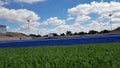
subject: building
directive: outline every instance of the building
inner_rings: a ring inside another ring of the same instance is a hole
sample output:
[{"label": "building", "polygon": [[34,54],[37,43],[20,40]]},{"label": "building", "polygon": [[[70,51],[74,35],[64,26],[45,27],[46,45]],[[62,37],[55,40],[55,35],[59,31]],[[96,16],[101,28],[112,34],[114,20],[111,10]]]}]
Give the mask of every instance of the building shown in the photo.
[{"label": "building", "polygon": [[0,33],[6,33],[7,31],[6,26],[4,25],[0,25]]},{"label": "building", "polygon": [[48,36],[49,37],[53,37],[53,33],[49,33]]}]

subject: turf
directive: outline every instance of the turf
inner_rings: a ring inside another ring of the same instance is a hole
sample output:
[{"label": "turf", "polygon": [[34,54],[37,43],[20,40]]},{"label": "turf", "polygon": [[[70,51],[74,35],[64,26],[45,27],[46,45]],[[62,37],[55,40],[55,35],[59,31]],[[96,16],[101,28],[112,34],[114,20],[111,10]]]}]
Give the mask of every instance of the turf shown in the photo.
[{"label": "turf", "polygon": [[94,44],[80,45],[62,46],[42,46],[34,47],[16,48],[0,48],[0,68],[119,68],[120,66],[120,43],[108,43],[104,44]]}]

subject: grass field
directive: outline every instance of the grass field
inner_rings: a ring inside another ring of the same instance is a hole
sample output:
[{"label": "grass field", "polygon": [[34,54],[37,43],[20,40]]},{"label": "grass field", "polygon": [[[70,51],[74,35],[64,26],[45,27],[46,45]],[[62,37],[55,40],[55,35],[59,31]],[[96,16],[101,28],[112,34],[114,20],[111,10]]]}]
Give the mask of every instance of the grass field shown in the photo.
[{"label": "grass field", "polygon": [[62,46],[45,46],[35,47],[17,48],[0,48],[0,68],[120,68],[120,43],[108,43],[106,44],[94,44],[80,45]]}]

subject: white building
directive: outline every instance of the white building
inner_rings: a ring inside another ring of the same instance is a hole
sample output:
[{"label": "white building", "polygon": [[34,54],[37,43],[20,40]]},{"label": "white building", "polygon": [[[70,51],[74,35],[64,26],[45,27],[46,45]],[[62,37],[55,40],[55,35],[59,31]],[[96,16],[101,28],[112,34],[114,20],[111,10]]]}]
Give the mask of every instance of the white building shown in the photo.
[{"label": "white building", "polygon": [[48,36],[49,37],[53,37],[53,33],[49,33]]},{"label": "white building", "polygon": [[6,26],[4,25],[0,25],[0,33],[6,33],[7,31]]}]

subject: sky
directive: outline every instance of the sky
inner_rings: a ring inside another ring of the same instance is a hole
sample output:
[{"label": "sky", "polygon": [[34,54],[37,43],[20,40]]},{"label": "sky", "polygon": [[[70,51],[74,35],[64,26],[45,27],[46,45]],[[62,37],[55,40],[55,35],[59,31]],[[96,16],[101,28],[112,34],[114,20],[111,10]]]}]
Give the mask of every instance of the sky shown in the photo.
[{"label": "sky", "polygon": [[[0,0],[0,24],[2,25],[6,25],[7,27],[7,31],[12,32],[18,32],[28,34],[36,34],[45,35],[51,33],[56,33],[60,34],[62,33],[66,33],[66,31],[70,31],[73,32],[71,33],[84,31],[85,32],[89,32],[89,30],[94,30],[99,31],[107,29],[107,30],[111,30],[110,25],[110,19],[111,21],[112,29],[117,29],[115,28],[120,27],[120,7],[119,9],[120,4],[120,0]],[[112,14],[111,15],[111,16],[108,15]]]}]

